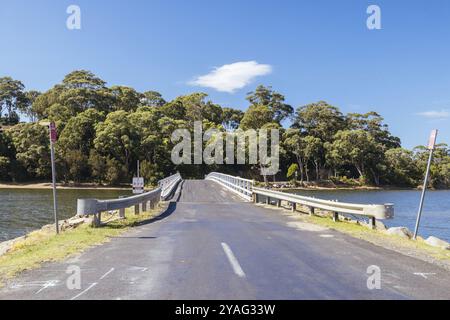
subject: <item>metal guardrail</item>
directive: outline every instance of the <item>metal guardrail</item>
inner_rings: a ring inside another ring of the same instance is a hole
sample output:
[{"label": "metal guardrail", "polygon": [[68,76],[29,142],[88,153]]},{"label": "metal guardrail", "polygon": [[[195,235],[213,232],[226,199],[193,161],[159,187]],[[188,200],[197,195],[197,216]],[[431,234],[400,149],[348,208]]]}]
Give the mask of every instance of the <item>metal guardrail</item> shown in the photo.
[{"label": "metal guardrail", "polygon": [[254,181],[252,180],[242,178],[215,172],[212,172],[205,177],[205,180],[211,180],[216,182],[220,184],[229,190],[235,193],[245,200],[250,201],[252,200],[252,192]]},{"label": "metal guardrail", "polygon": [[161,196],[162,199],[165,200],[170,196],[174,189],[177,185],[182,179],[181,175],[178,173],[161,180],[158,182],[158,186],[162,189]]},{"label": "metal guardrail", "polygon": [[375,227],[375,219],[392,219],[394,216],[394,204],[363,204],[345,203],[336,201],[324,200],[276,191],[260,188],[253,187],[253,195],[254,193],[253,201],[258,202],[260,196],[266,196],[266,202],[270,204],[272,199],[277,200],[277,205],[280,206],[282,200],[289,202],[292,206],[292,210],[296,210],[296,206],[297,204],[305,206],[309,208],[309,213],[313,214],[315,208],[332,212],[334,220],[338,220],[338,213],[365,216],[370,218],[372,227]]},{"label": "metal guardrail", "polygon": [[77,215],[94,215],[94,225],[99,226],[101,219],[101,213],[104,212],[114,210],[119,210],[119,217],[124,218],[125,216],[125,209],[134,206],[135,208],[135,214],[139,214],[141,212],[147,211],[147,207],[151,209],[162,199],[165,200],[173,191],[181,179],[180,173],[175,174],[158,182],[158,188],[157,188],[149,192],[128,197],[122,197],[118,199],[99,200],[97,199],[77,199]]},{"label": "metal guardrail", "polygon": [[254,187],[254,181],[220,173],[214,172],[207,175],[205,179],[214,181],[222,185],[229,190],[237,194],[248,201],[258,202],[260,196],[266,197],[266,203],[271,204],[272,199],[276,200],[278,206],[281,206],[281,201],[285,201],[291,204],[291,208],[295,211],[298,204],[309,208],[309,214],[314,214],[314,209],[319,209],[333,213],[333,218],[336,222],[339,218],[339,213],[362,216],[370,218],[371,226],[375,228],[376,219],[392,219],[394,216],[394,204],[358,204],[318,199],[312,197],[308,197],[277,191]]}]

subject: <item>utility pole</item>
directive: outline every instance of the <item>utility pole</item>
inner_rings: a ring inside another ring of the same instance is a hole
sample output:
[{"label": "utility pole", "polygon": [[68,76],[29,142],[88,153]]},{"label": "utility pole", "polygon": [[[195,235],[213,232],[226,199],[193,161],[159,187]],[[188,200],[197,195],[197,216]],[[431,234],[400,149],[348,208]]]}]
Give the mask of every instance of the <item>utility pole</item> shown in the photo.
[{"label": "utility pole", "polygon": [[428,146],[429,152],[429,156],[426,170],[425,177],[420,200],[419,208],[417,216],[414,234],[413,239],[416,240],[418,232],[421,216],[423,208],[424,201],[429,178],[429,174],[432,161],[433,157],[433,153],[435,148],[436,141],[438,130],[434,129],[431,133],[429,140]]}]

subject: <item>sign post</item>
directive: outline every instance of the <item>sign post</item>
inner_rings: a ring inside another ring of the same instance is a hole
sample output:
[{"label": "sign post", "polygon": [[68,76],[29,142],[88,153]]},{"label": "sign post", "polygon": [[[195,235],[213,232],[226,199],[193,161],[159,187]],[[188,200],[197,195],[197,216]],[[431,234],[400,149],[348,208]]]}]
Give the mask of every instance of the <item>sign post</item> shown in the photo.
[{"label": "sign post", "polygon": [[142,177],[140,177],[140,164],[138,159],[137,164],[137,177],[134,177],[132,182],[133,194],[142,194],[144,191],[144,178]]},{"label": "sign post", "polygon": [[429,178],[429,174],[433,156],[433,154],[435,147],[438,130],[437,131],[436,129],[431,132],[428,145],[429,152],[429,156],[426,171],[423,188],[422,187],[422,192],[421,196],[420,201],[415,228],[413,239],[416,240],[418,232],[421,216],[423,208],[424,201],[427,187]]},{"label": "sign post", "polygon": [[56,173],[55,164],[54,143],[56,142],[57,138],[56,126],[54,122],[49,123],[50,139],[50,144],[51,158],[52,180],[53,197],[54,207],[54,217],[56,229],[56,233],[59,234],[59,224],[57,212],[57,207],[56,186]]}]

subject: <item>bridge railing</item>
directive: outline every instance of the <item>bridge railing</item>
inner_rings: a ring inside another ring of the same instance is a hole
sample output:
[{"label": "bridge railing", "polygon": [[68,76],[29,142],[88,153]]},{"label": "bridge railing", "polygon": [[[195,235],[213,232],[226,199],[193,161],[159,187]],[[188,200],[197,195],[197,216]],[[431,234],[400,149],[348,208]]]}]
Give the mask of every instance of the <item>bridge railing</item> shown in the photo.
[{"label": "bridge railing", "polygon": [[97,199],[77,199],[77,215],[94,215],[94,225],[99,226],[101,219],[101,213],[114,210],[119,210],[119,217],[124,218],[125,216],[125,209],[134,206],[135,214],[147,211],[148,208],[153,209],[157,203],[158,204],[161,199],[165,200],[174,190],[178,183],[182,179],[179,173],[175,174],[158,182],[158,188],[148,192],[141,194],[128,197],[122,197],[118,199],[99,200]]},{"label": "bridge railing", "polygon": [[253,200],[255,203],[259,202],[260,196],[265,196],[267,204],[271,204],[272,200],[276,200],[277,205],[281,207],[281,201],[286,201],[291,204],[292,211],[295,211],[297,205],[301,205],[307,207],[310,215],[314,214],[314,209],[319,209],[333,213],[333,219],[337,222],[339,213],[363,216],[370,218],[371,226],[375,227],[376,219],[392,219],[394,216],[394,204],[358,204],[319,199],[292,194],[284,192],[270,190],[262,188],[253,187]]},{"label": "bridge railing", "polygon": [[315,209],[319,209],[325,211],[333,213],[333,218],[336,222],[339,218],[339,213],[366,217],[370,219],[371,226],[375,228],[376,219],[392,219],[394,216],[394,204],[361,204],[347,203],[335,201],[325,200],[297,195],[289,193],[260,188],[254,186],[254,181],[220,173],[214,172],[207,175],[205,179],[214,181],[222,185],[229,190],[237,194],[247,200],[257,203],[261,197],[265,197],[266,204],[271,204],[273,199],[281,207],[281,201],[285,201],[289,203],[294,212],[298,205],[306,207],[310,215],[314,214]]},{"label": "bridge railing", "polygon": [[174,189],[182,179],[181,174],[177,173],[173,175],[161,180],[158,182],[158,186],[162,189],[161,196],[162,199],[165,200],[170,196]]},{"label": "bridge railing", "polygon": [[252,192],[254,181],[252,180],[242,178],[216,172],[212,172],[205,177],[206,180],[211,180],[216,182],[220,184],[229,190],[235,193],[245,200],[250,201],[252,200]]}]

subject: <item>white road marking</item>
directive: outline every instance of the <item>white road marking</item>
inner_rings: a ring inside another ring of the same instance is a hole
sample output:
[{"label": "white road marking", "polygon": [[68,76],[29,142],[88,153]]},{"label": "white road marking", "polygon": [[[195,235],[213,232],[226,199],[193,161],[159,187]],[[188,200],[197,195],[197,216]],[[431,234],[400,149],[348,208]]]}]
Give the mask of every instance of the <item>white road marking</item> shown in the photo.
[{"label": "white road marking", "polygon": [[428,276],[431,275],[435,275],[435,273],[420,273],[418,272],[413,274],[416,275],[423,277],[424,279],[428,279]]},{"label": "white road marking", "polygon": [[100,280],[102,280],[112,272],[116,269],[112,268],[110,270],[100,277]]},{"label": "white road marking", "polygon": [[45,282],[42,287],[42,288],[38,290],[35,294],[39,294],[40,293],[44,290],[50,287],[52,287],[56,286],[56,284],[60,281],[56,280],[50,280],[46,282]]},{"label": "white road marking", "polygon": [[223,249],[235,273],[240,277],[245,277],[245,274],[240,265],[229,246],[225,243],[221,243]]},{"label": "white road marking", "polygon": [[90,285],[90,286],[80,293],[69,300],[74,300],[76,299],[87,292],[91,289],[96,285],[98,284],[95,282]]},{"label": "white road marking", "polygon": [[320,237],[325,238],[333,238],[334,236],[335,235],[326,234],[323,234],[319,235]]}]

